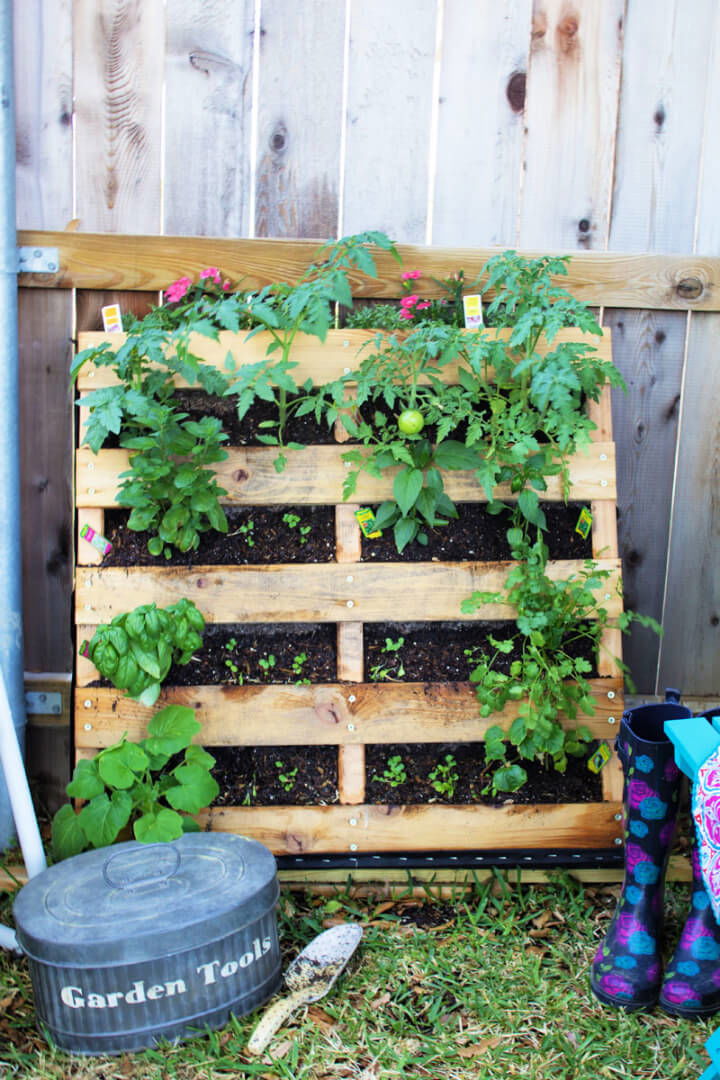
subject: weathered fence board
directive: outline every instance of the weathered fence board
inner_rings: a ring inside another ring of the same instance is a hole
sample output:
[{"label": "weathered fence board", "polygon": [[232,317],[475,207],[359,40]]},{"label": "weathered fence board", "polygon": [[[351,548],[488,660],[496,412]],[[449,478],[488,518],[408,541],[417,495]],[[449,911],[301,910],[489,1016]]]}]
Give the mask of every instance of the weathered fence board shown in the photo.
[{"label": "weathered fence board", "polygon": [[389,4],[384,0],[366,0],[361,4],[351,3],[347,68],[346,128],[341,220],[341,233],[357,232],[369,227],[382,229],[404,243],[422,243],[427,235],[434,85],[433,78],[437,25],[437,3],[424,0],[407,0],[402,4]]},{"label": "weathered fence board", "polygon": [[592,0],[579,0],[569,6],[564,0],[535,0],[527,86],[525,168],[519,238],[522,248],[542,245],[572,249],[605,249],[609,224],[611,190],[617,116],[624,0],[608,0],[600,5]]},{"label": "weathered fence board", "polygon": [[163,148],[163,231],[177,234],[249,235],[250,161],[252,140],[252,91],[254,0],[205,0],[200,5],[194,0],[166,0],[165,129]]},{"label": "weathered fence board", "polygon": [[73,109],[72,61],[73,52],[71,0],[56,0],[52,5],[40,0],[23,0],[22,4],[13,5],[15,72],[17,222],[20,227],[64,228],[73,215],[73,188],[72,131]]},{"label": "weathered fence board", "polygon": [[[679,313],[611,310],[605,312],[604,324],[612,335],[614,360],[625,377],[629,390],[613,392],[617,458],[619,548],[623,563],[623,584],[626,608],[662,619],[669,531],[686,325],[686,316]],[[634,625],[624,644],[624,658],[639,689],[652,690],[656,684],[660,640],[651,630]]]},{"label": "weathered fence board", "polygon": [[254,235],[261,237],[334,237],[338,232],[344,65],[345,5],[326,0],[310,4],[288,4],[280,0],[264,0],[261,7],[261,29],[259,62],[257,166],[254,179],[255,187]]},{"label": "weathered fence board", "polygon": [[432,217],[432,243],[437,244],[496,244],[511,247],[517,243],[516,232],[522,182],[526,77],[530,39],[532,0],[521,0],[511,5],[468,4],[462,0],[445,0],[442,30],[436,168]]},{"label": "weathered fence board", "polygon": [[703,144],[704,106],[712,35],[708,32],[718,7],[713,0],[699,0],[690,6],[679,0],[636,0],[628,5],[624,32],[623,71],[618,131],[612,219],[609,244],[611,250],[661,252],[692,251],[696,212],[697,185],[687,181],[699,175]]}]

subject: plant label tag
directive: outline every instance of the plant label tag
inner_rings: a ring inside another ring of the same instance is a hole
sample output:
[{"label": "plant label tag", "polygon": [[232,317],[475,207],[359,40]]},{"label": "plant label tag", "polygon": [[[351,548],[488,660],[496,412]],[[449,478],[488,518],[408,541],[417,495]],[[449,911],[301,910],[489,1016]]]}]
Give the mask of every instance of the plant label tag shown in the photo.
[{"label": "plant label tag", "polygon": [[79,535],[88,542],[103,555],[108,554],[112,549],[112,544],[104,537],[99,534],[89,524],[84,524],[80,529]]},{"label": "plant label tag", "polygon": [[581,511],[575,527],[575,532],[581,535],[583,539],[586,539],[590,531],[592,524],[592,515],[588,509],[584,507]]},{"label": "plant label tag", "polygon": [[90,659],[89,642],[85,639],[81,644],[79,650],[79,654],[84,657]]},{"label": "plant label tag", "polygon": [[376,529],[375,524],[375,518],[373,512],[368,508],[362,508],[354,512],[363,535],[367,538],[378,538],[382,536],[382,532]]},{"label": "plant label tag", "polygon": [[465,326],[466,329],[475,329],[483,326],[482,299],[479,294],[472,294],[463,296],[463,303]]},{"label": "plant label tag", "polygon": [[101,312],[103,320],[103,325],[105,333],[110,333],[123,332],[121,309],[119,304],[113,304],[101,307]]},{"label": "plant label tag", "polygon": [[587,766],[590,771],[597,774],[602,770],[611,758],[612,753],[607,743],[602,742],[598,748],[588,760]]}]

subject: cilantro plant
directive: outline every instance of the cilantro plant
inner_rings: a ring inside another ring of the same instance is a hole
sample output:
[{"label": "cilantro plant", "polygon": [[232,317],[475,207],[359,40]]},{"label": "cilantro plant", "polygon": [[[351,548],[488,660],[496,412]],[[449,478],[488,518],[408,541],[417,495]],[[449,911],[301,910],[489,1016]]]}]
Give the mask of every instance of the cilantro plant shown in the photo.
[{"label": "cilantro plant", "polygon": [[87,646],[86,654],[104,678],[133,698],[148,706],[155,704],[164,681],[173,663],[186,665],[196,650],[201,647],[205,623],[202,615],[192,601],[182,597],[178,602],[164,609],[158,609],[155,604],[142,605],[129,612],[114,617],[110,623],[100,625]]},{"label": "cilantro plant", "polygon": [[[490,726],[485,735],[485,756],[492,769],[488,791],[515,791],[525,783],[528,774],[519,762],[536,760],[564,773],[569,756],[582,756],[591,737],[587,727],[564,727],[559,718],[562,713],[569,723],[595,712],[589,677],[595,665],[578,653],[581,642],[589,643],[591,655],[597,658],[604,629],[612,624],[625,631],[633,620],[660,633],[661,629],[652,618],[625,611],[613,622],[597,595],[611,574],[587,559],[580,573],[555,581],[547,575],[548,550],[541,538],[530,544],[522,528],[516,526],[507,531],[513,558],[518,561],[506,578],[504,592],[476,592],[462,604],[462,612],[469,614],[485,603],[510,603],[517,611],[515,635],[501,639],[490,637],[491,651],[475,654],[470,679],[475,685],[482,718],[500,712],[508,702],[519,702],[516,718],[506,732],[498,725]],[[508,665],[502,660],[515,651],[521,655]]]},{"label": "cilantro plant", "polygon": [[439,794],[451,801],[454,797],[459,777],[457,771],[457,762],[452,754],[447,754],[434,768],[428,775],[428,779],[432,788]]},{"label": "cilantro plant", "polygon": [[289,793],[295,785],[298,769],[297,767],[290,768],[285,765],[282,760],[277,760],[274,765],[278,771],[278,781],[285,792]]},{"label": "cilantro plant", "polygon": [[353,306],[349,275],[356,270],[371,277],[376,275],[376,267],[372,252],[372,247],[387,251],[398,258],[394,245],[382,232],[369,231],[328,243],[319,250],[317,257],[296,283],[277,282],[245,297],[246,316],[254,325],[248,338],[264,329],[272,338],[265,359],[255,364],[238,366],[229,357],[228,367],[234,380],[227,391],[238,398],[238,415],[241,420],[257,398],[273,404],[277,407],[277,420],[263,422],[267,430],[259,440],[280,449],[274,465],[278,472],[283,470],[287,460],[282,448],[302,448],[299,443],[286,443],[287,424],[291,417],[313,413],[319,422],[325,414],[329,423],[336,419],[332,409],[326,409],[322,393],[316,393],[310,380],[298,387],[291,372],[298,364],[290,359],[293,345],[298,333],[309,334],[323,342],[335,319],[335,305]]},{"label": "cilantro plant", "polygon": [[382,774],[373,774],[372,781],[386,784],[394,788],[406,783],[408,779],[406,768],[401,756],[399,755],[394,755],[388,758],[386,766]]},{"label": "cilantro plant", "polygon": [[55,859],[64,859],[88,849],[111,845],[128,826],[135,839],[145,843],[175,840],[185,832],[200,830],[192,816],[213,802],[220,789],[210,772],[216,760],[200,747],[191,745],[191,739],[202,729],[190,708],[173,704],[156,713],[149,723],[147,737],[137,743],[123,738],[117,743],[100,751],[93,759],[79,761],[66,791],[71,798],[86,801],[79,813],[68,803],[55,814],[52,825],[52,848]]}]

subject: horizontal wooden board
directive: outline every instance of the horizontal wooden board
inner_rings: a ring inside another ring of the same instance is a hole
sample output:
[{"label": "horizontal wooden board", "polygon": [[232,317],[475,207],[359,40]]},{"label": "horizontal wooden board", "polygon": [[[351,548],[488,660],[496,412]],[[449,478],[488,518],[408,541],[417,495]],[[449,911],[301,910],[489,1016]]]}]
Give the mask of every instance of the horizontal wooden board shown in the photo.
[{"label": "horizontal wooden board", "polygon": [[[499,870],[489,867],[487,858],[481,855],[464,857],[471,865],[467,868],[457,868],[458,856],[448,855],[447,866],[437,865],[409,870],[376,868],[372,869],[350,869],[346,868],[302,870],[298,867],[277,872],[283,888],[335,895],[338,888],[348,889],[351,896],[374,895],[381,891],[383,896],[408,895],[410,881],[423,882],[411,891],[421,899],[429,895],[453,899],[460,888],[474,889],[480,883],[493,879]],[[609,868],[575,869],[571,867],[562,870],[571,877],[587,884],[618,883],[623,880],[624,868]],[[556,871],[528,869],[510,864],[507,869],[509,888],[530,884],[548,884],[556,880]],[[0,870],[0,891],[12,892],[28,882],[28,876],[24,865],[17,863]],[[671,856],[665,880],[689,882],[692,878],[691,862],[682,856]]]},{"label": "horizontal wooden board", "polygon": [[[219,463],[215,470],[218,482],[228,493],[222,501],[229,504],[262,506],[283,503],[298,505],[336,505],[342,502],[343,484],[351,467],[341,457],[349,448],[342,445],[309,446],[301,451],[286,451],[287,466],[280,474],[272,465],[279,452],[275,447],[229,448],[227,460]],[[96,455],[86,447],[78,450],[76,460],[76,506],[81,507],[109,508],[116,505],[120,474],[128,468],[129,453],[123,450],[102,450]],[[586,502],[615,500],[615,449],[613,443],[593,443],[571,458],[569,499]],[[444,475],[445,490],[455,502],[485,502],[487,497],[472,471],[448,470]],[[359,474],[353,501],[367,503],[392,498],[392,485],[396,469],[386,470],[380,479],[363,472]],[[543,499],[550,501],[565,500],[560,476],[549,476]],[[505,484],[495,490],[496,498],[515,499]]]},{"label": "horizontal wooden board", "polygon": [[[280,280],[295,281],[315,256],[320,240],[239,239],[22,230],[18,231],[18,245],[58,248],[59,270],[54,274],[20,274],[19,285],[30,287],[147,290],[163,288],[181,276],[195,277],[207,266],[217,266],[233,280],[243,280],[244,287],[255,288]],[[562,281],[577,298],[595,305],[649,309],[673,308],[720,311],[720,258],[698,255],[625,254],[599,251],[527,252],[523,254],[570,254],[569,275]],[[476,277],[489,257],[498,253],[498,248],[441,248],[404,245],[399,247],[405,269],[421,270],[423,296],[440,295],[432,279],[443,279],[463,268],[468,281]],[[400,267],[388,255],[378,255],[379,278],[374,279],[359,275],[353,277],[353,291],[357,296],[388,297],[398,296]]]},{"label": "horizontal wooden board", "polygon": [[[481,741],[491,724],[509,725],[517,714],[519,702],[509,703],[503,712],[481,719],[474,690],[469,683],[359,683],[303,686],[215,686],[167,687],[154,708],[148,708],[110,688],[79,687],[74,697],[77,721],[76,746],[99,749],[114,744],[125,732],[133,741],[145,737],[148,721],[159,707],[172,703],[193,707],[202,729],[195,741],[207,746],[334,745]],[[608,739],[616,733],[623,706],[623,683],[619,678],[592,680],[595,714],[565,724],[569,727],[585,724],[596,739]]]},{"label": "horizontal wooden board", "polygon": [[[513,618],[513,608],[503,603],[481,605],[472,615],[460,615],[461,603],[475,591],[500,591],[513,562],[385,563],[237,566],[97,568],[79,566],[76,571],[76,622],[91,625],[106,622],[135,605],[154,602],[164,608],[184,596],[193,599],[208,622],[346,622],[421,621],[498,619]],[[610,571],[601,598],[611,617],[622,612],[619,559],[598,559],[597,568]],[[582,560],[548,562],[547,573],[555,580],[582,572]]]},{"label": "horizontal wooden board", "polygon": [[[311,379],[316,386],[350,373],[367,353],[371,353],[377,330],[330,330],[323,342],[313,335],[297,334],[293,341],[290,359],[295,366],[290,373],[299,385]],[[250,337],[247,332],[233,333],[221,330],[217,340],[198,334],[190,335],[189,350],[202,361],[228,374],[229,354],[236,369],[266,360],[267,350],[274,340],[269,332],[259,332]],[[609,335],[598,337],[569,328],[559,332],[550,346],[544,338],[538,345],[538,353],[543,356],[561,342],[586,342],[605,360],[611,360],[611,339]],[[86,361],[78,374],[77,387],[81,392],[117,384],[117,379],[110,368]],[[80,350],[98,346],[106,342],[118,349],[128,337],[123,333],[84,332],[79,334],[78,345]],[[448,363],[440,369],[439,379],[448,384],[458,383],[458,363]],[[512,331],[505,329],[489,332],[501,340],[508,340]],[[178,386],[188,386],[187,382],[179,376],[174,380]],[[492,369],[488,370],[488,378],[492,378]]]},{"label": "horizontal wooden board", "polygon": [[320,852],[390,852],[550,848],[608,848],[622,838],[621,803],[609,803],[512,805],[499,807],[431,805],[397,806],[377,805],[302,807],[221,807],[206,811],[200,816],[201,824],[211,830],[238,833],[262,842],[275,854],[300,854]]}]

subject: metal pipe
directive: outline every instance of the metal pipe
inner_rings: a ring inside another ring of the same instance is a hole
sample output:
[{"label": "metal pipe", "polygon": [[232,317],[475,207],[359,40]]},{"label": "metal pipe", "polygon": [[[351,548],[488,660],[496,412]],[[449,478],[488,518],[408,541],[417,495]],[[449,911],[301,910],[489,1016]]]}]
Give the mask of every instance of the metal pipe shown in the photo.
[{"label": "metal pipe", "polygon": [[[25,723],[22,620],[19,443],[19,404],[15,166],[15,135],[12,0],[0,0],[0,341],[3,347],[0,362],[0,397],[4,419],[0,427],[0,596],[0,667],[3,673],[11,711],[20,747],[24,746]],[[5,850],[14,837],[13,819],[7,787],[0,776],[0,851]]]}]

